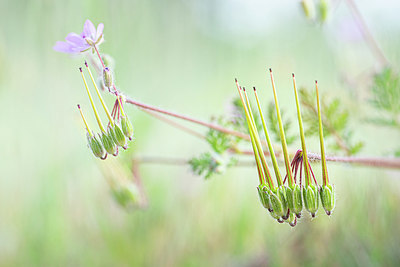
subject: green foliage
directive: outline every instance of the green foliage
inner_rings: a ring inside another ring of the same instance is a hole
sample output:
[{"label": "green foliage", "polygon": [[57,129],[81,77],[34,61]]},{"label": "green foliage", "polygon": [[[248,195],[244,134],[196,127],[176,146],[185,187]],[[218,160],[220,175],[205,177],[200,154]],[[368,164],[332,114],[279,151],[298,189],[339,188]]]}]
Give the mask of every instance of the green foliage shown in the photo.
[{"label": "green foliage", "polygon": [[[210,128],[206,135],[206,140],[210,145],[215,152],[219,154],[221,154],[231,147],[235,141],[232,137],[233,136],[227,134]],[[221,118],[219,121],[222,122]]]},{"label": "green foliage", "polygon": [[[249,131],[246,120],[246,116],[243,107],[242,103],[239,97],[235,98],[234,98],[232,102],[233,112],[232,111],[233,116],[231,120],[232,125],[235,130],[243,132],[249,133]],[[257,110],[253,108],[252,107],[252,111],[256,126],[257,130],[261,133],[263,132],[263,128],[261,120]]]},{"label": "green foliage", "polygon": [[[363,142],[359,141],[353,141],[352,134],[353,136],[353,131],[350,127],[349,120],[349,111],[341,105],[340,99],[336,98],[328,103],[321,97],[322,121],[324,132],[324,137],[331,141],[330,147],[334,150],[345,152],[348,155],[353,155],[359,152],[364,146]],[[303,112],[303,117],[306,128],[305,134],[309,136],[318,135],[318,114],[315,99],[316,99],[315,94],[311,93],[304,88],[299,90],[302,106],[304,107]]]},{"label": "green foliage", "polygon": [[[280,136],[280,132],[276,113],[275,104],[271,101],[268,106],[268,110],[267,114],[269,123],[269,127],[268,130],[273,133],[274,139],[277,142],[281,142]],[[297,137],[297,136],[289,134],[288,134],[292,123],[290,119],[285,119],[285,114],[284,110],[280,109],[282,120],[283,126],[285,133],[286,143],[289,145],[295,141]]]},{"label": "green foliage", "polygon": [[389,114],[396,116],[400,115],[400,79],[399,75],[389,68],[385,68],[381,73],[377,74],[374,78],[374,83],[371,89],[373,95],[373,99],[371,99],[371,103],[377,108],[385,111]]},{"label": "green foliage", "polygon": [[[374,107],[381,111],[378,117],[368,119],[369,122],[380,126],[385,126],[400,130],[400,76],[390,68],[386,68],[380,73],[374,76],[374,82],[371,88],[371,92],[373,97],[370,101]],[[400,148],[396,148],[398,149],[394,153],[395,157],[400,157]]]},{"label": "green foliage", "polygon": [[227,167],[229,167],[235,164],[236,160],[230,157],[227,159],[225,155],[221,155],[214,153],[207,152],[202,154],[198,157],[193,158],[188,162],[191,167],[193,172],[197,175],[202,176],[206,179],[210,178],[214,174],[221,174],[225,172]]}]

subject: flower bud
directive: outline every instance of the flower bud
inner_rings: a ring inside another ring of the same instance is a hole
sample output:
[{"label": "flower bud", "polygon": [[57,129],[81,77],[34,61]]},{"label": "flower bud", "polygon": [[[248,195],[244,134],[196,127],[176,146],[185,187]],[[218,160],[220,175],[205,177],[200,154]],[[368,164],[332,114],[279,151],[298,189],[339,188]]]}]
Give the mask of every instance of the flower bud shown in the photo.
[{"label": "flower bud", "polygon": [[261,184],[260,185],[257,189],[260,200],[263,206],[271,212],[272,210],[270,203],[268,190],[266,186]]},{"label": "flower bud", "polygon": [[102,133],[102,136],[101,134],[100,138],[105,149],[108,153],[113,155],[116,156],[118,152],[118,147],[115,143],[112,136],[113,135],[111,132],[110,128],[109,127],[108,133]]},{"label": "flower bud", "polygon": [[91,137],[88,133],[87,139],[88,137],[88,143],[90,148],[95,156],[102,159],[105,159],[107,154],[104,148],[99,140],[94,136]]},{"label": "flower bud", "polygon": [[112,189],[112,193],[117,202],[122,206],[126,208],[137,206],[138,203],[140,198],[138,189],[137,189],[136,185],[131,182],[119,186],[111,188]]},{"label": "flower bud", "polygon": [[126,138],[123,132],[120,127],[116,124],[115,124],[112,130],[111,128],[110,131],[111,132],[114,134],[112,135],[115,143],[119,146],[126,148],[127,142]]},{"label": "flower bud", "polygon": [[132,140],[133,134],[133,127],[128,117],[126,116],[122,116],[121,120],[121,124],[122,130],[126,137],[130,139],[128,140]]},{"label": "flower bud", "polygon": [[105,87],[110,88],[113,86],[113,76],[111,70],[107,67],[106,66],[103,70],[103,80]]},{"label": "flower bud", "polygon": [[321,202],[324,209],[327,215],[331,215],[331,213],[333,210],[335,206],[335,198],[333,189],[331,185],[327,185],[325,186],[321,186],[320,191]]},{"label": "flower bud", "polygon": [[304,188],[303,191],[303,196],[304,200],[305,208],[311,213],[312,217],[315,217],[315,214],[318,209],[319,205],[319,196],[317,187],[314,185],[308,185],[310,186]]},{"label": "flower bud", "polygon": [[301,216],[301,212],[303,208],[302,195],[301,188],[298,184],[294,185],[293,194],[293,210],[290,211],[293,211],[295,213],[297,218],[300,218]]}]

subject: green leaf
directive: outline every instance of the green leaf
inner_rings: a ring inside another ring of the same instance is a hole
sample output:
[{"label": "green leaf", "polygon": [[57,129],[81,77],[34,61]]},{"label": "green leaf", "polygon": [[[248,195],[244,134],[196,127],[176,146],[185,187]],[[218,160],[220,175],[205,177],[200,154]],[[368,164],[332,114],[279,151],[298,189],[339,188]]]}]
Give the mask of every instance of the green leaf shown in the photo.
[{"label": "green leaf", "polygon": [[373,96],[371,100],[372,104],[379,109],[384,110],[392,114],[400,114],[400,80],[399,75],[389,68],[385,68],[381,73],[377,74],[374,78],[374,83],[371,89]]},{"label": "green leaf", "polygon": [[221,174],[225,172],[227,167],[232,166],[236,164],[236,160],[231,157],[227,158],[223,156],[213,153],[207,152],[202,154],[198,157],[193,158],[188,162],[191,167],[193,172],[198,175],[202,176],[206,179],[210,178],[214,174]]}]

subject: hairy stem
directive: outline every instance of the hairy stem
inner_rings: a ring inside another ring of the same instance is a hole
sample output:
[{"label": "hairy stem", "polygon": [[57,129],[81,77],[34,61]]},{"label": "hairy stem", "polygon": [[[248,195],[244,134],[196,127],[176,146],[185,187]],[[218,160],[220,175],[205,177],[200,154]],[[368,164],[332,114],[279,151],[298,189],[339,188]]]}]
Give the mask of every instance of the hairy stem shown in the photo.
[{"label": "hairy stem", "polygon": [[250,141],[250,136],[244,133],[228,129],[216,124],[206,122],[186,115],[180,114],[170,111],[153,106],[145,104],[127,97],[126,98],[126,103],[132,104],[139,107],[168,115],[177,118],[197,124],[228,134]]},{"label": "hairy stem", "polygon": [[[192,117],[176,113],[145,104],[131,99],[127,96],[126,101],[127,103],[146,109],[161,113],[174,117],[187,121],[210,128],[245,139],[246,140],[250,140],[250,136],[246,134],[228,129],[218,125],[205,122]],[[338,162],[345,162],[359,165],[375,167],[380,168],[393,168],[400,169],[400,159],[395,158],[373,157],[345,157],[327,156],[326,159],[327,161]],[[307,153],[308,157],[311,161],[321,160],[321,156],[319,154],[311,153]],[[253,155],[253,152],[239,151],[238,154],[249,154]],[[265,151],[264,155],[269,155],[269,153]],[[280,153],[274,153],[279,157]]]}]

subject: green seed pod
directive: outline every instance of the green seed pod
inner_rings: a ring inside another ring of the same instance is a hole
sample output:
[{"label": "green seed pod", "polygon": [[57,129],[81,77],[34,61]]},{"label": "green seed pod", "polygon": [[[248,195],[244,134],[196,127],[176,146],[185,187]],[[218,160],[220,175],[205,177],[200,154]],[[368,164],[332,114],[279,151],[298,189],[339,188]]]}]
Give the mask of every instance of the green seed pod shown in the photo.
[{"label": "green seed pod", "polygon": [[323,186],[320,188],[320,192],[321,202],[323,207],[327,215],[329,216],[333,210],[335,206],[335,198],[333,189],[331,185],[325,185],[327,186]]},{"label": "green seed pod", "polygon": [[111,130],[109,130],[108,133],[102,133],[102,136],[101,134],[100,138],[105,149],[108,153],[114,155],[115,157],[118,153],[118,147],[115,143],[113,139]]},{"label": "green seed pod", "polygon": [[133,127],[128,117],[126,116],[127,117],[122,116],[121,121],[121,125],[123,132],[128,139],[129,137],[129,140],[132,140],[133,134]]},{"label": "green seed pod", "polygon": [[314,19],[315,17],[315,6],[313,1],[311,0],[302,0],[301,3],[302,8],[305,16],[306,16],[307,19]]},{"label": "green seed pod", "polygon": [[270,213],[271,217],[272,217],[278,221],[279,223],[283,223],[285,221],[280,217],[282,216],[280,216],[273,211],[271,212]]},{"label": "green seed pod", "polygon": [[[279,198],[279,193],[277,189],[276,189],[270,192],[270,201],[271,207],[273,211],[271,215],[273,214],[279,217],[285,216],[286,214],[286,210],[284,209],[284,205],[282,202],[280,196]],[[275,218],[274,215],[273,217]]]},{"label": "green seed pod", "polygon": [[269,196],[268,187],[267,189],[266,185],[260,184],[259,188],[258,186],[257,188],[259,197],[261,202],[263,206],[271,212],[272,210],[270,203]]},{"label": "green seed pod", "polygon": [[288,217],[289,216],[288,211],[288,205],[286,197],[286,187],[284,186],[280,186],[278,189],[278,195],[282,204],[284,212],[284,216],[283,214],[282,219],[286,220]]},{"label": "green seed pod", "polygon": [[329,1],[327,0],[320,0],[319,7],[318,5],[319,12],[319,16],[321,23],[327,22],[325,21],[327,20],[329,13]]},{"label": "green seed pod", "polygon": [[314,185],[308,185],[310,186],[304,188],[303,191],[303,196],[304,200],[305,208],[311,213],[312,217],[315,217],[315,214],[318,209],[319,205],[319,196],[317,187]]},{"label": "green seed pod", "polygon": [[112,71],[107,67],[106,66],[103,70],[103,80],[105,87],[110,88],[113,86],[113,78]]},{"label": "green seed pod", "polygon": [[303,208],[302,195],[301,189],[299,185],[296,184],[294,187],[293,192],[293,210],[290,211],[293,211],[295,213],[297,218],[300,218],[301,216],[301,212]]},{"label": "green seed pod", "polygon": [[88,137],[88,143],[90,148],[95,156],[101,159],[105,159],[107,155],[107,154],[104,148],[99,140],[94,136],[91,137],[88,133],[87,139]]},{"label": "green seed pod", "polygon": [[127,142],[126,138],[123,132],[120,127],[116,124],[115,124],[113,128],[109,131],[113,133],[113,136],[112,134],[115,143],[119,146],[126,148]]},{"label": "green seed pod", "polygon": [[292,227],[296,226],[297,222],[297,219],[294,213],[291,212],[289,215],[288,219],[285,220],[285,222],[286,222]]},{"label": "green seed pod", "polygon": [[293,188],[291,188],[290,186],[286,188],[286,200],[288,208],[291,212],[292,212],[294,208],[293,195]]},{"label": "green seed pod", "polygon": [[134,184],[130,182],[130,183],[125,184],[114,188],[112,188],[112,193],[117,202],[122,206],[126,208],[131,207],[133,207],[137,205],[140,198],[139,196],[139,192],[135,184]]}]

